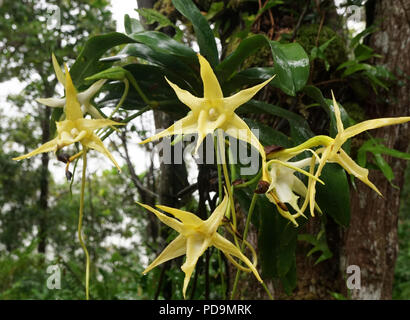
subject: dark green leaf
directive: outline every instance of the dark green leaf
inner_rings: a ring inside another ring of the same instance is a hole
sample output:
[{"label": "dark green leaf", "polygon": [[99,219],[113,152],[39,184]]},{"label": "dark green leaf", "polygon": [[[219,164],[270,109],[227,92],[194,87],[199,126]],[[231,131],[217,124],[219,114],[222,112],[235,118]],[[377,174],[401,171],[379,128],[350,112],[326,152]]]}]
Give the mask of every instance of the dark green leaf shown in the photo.
[{"label": "dark green leaf", "polygon": [[219,60],[218,56],[218,52],[215,40],[213,33],[206,19],[195,5],[191,0],[172,0],[173,3],[176,9],[192,23],[200,50],[201,54],[208,60],[210,64],[214,67],[218,64]]},{"label": "dark green leaf", "polygon": [[349,225],[350,217],[350,201],[349,186],[345,172],[343,168],[336,164],[328,163],[324,168],[320,177],[320,179],[326,184],[324,185],[317,183],[316,186],[317,191],[316,200],[323,213],[332,217],[337,224],[347,227]]},{"label": "dark green leaf", "polygon": [[133,39],[121,33],[113,32],[114,33],[109,33],[92,37],[87,41],[83,49],[76,60],[70,71],[73,81],[78,88],[83,84],[85,78],[109,67],[111,63],[98,61],[106,51],[116,46],[123,44],[135,42]]},{"label": "dark green leaf", "polygon": [[304,87],[308,80],[310,67],[309,62],[309,57],[302,47],[297,43],[282,44],[274,41],[270,41],[270,44],[272,52],[276,77],[272,80],[271,84],[279,88],[288,94],[293,96]]},{"label": "dark green leaf", "polygon": [[128,34],[130,34],[144,31],[144,29],[140,22],[137,20],[133,18],[132,18],[127,14],[125,14],[124,19],[124,24],[125,32]]}]

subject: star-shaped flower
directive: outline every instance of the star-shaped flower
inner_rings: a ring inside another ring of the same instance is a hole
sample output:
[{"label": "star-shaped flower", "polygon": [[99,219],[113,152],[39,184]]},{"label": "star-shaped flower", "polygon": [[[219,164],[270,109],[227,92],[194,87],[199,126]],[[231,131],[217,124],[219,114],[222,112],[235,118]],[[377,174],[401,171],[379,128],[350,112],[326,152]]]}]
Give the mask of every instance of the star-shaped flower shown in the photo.
[{"label": "star-shaped flower", "polygon": [[[234,112],[237,108],[251,99],[256,93],[273,79],[273,77],[258,85],[241,91],[229,97],[223,97],[223,93],[217,78],[207,60],[199,54],[198,55],[200,66],[200,74],[203,82],[204,94],[203,98],[196,97],[187,91],[180,88],[166,78],[167,81],[175,92],[179,100],[189,107],[192,110],[184,117],[165,130],[141,142],[143,144],[165,137],[178,134],[189,134],[198,133],[198,138],[195,153],[207,134],[213,134],[215,130],[219,128],[225,131],[229,135],[233,137],[247,142],[257,149],[261,155],[264,165],[266,156],[262,145],[243,120],[237,115]],[[266,177],[266,171],[263,169],[263,176]]]},{"label": "star-shaped flower", "polygon": [[[77,98],[81,106],[83,114],[89,113],[94,119],[103,119],[103,117],[97,109],[92,105],[91,101],[94,95],[99,92],[99,91],[106,81],[105,79],[101,79],[92,84],[88,89],[84,91],[77,94]],[[52,107],[56,107],[63,108],[66,104],[66,98],[39,98],[35,100],[47,106]],[[64,74],[59,65],[53,53],[52,55],[52,60],[53,66],[58,80],[65,88],[66,84],[66,80]]]},{"label": "star-shaped flower", "polygon": [[[335,162],[342,166],[348,173],[353,175],[381,195],[380,191],[377,188],[368,178],[368,169],[362,167],[357,164],[341,147],[348,139],[365,131],[391,125],[403,123],[410,121],[410,117],[382,118],[364,121],[345,129],[342,122],[340,110],[332,91],[333,104],[338,133],[334,139],[328,139],[328,142],[324,144],[324,148],[315,151],[322,154],[314,177],[318,178],[319,177],[325,164],[328,162]],[[315,188],[316,181],[310,178],[308,187],[310,211],[312,216],[314,215],[314,200],[316,191]]]},{"label": "star-shaped flower", "polygon": [[213,246],[221,250],[231,260],[234,255],[246,264],[260,282],[262,281],[254,265],[241,252],[235,245],[225,238],[220,235],[217,230],[221,223],[228,205],[228,197],[225,195],[224,199],[207,220],[204,221],[197,216],[189,212],[158,205],[157,208],[173,215],[175,218],[170,217],[151,207],[145,204],[137,203],[153,213],[164,223],[175,230],[180,233],[162,252],[143,272],[145,274],[157,266],[165,262],[186,254],[186,260],[181,268],[185,274],[183,289],[183,294],[185,299],[187,287],[199,257],[205,252],[208,247]]},{"label": "star-shaped flower", "polygon": [[124,124],[105,119],[84,119],[77,96],[77,93],[66,65],[65,66],[65,74],[66,103],[65,110],[66,120],[56,122],[57,137],[29,153],[15,158],[12,160],[20,160],[31,157],[37,154],[52,151],[56,152],[60,149],[76,142],[80,142],[84,148],[94,149],[108,157],[120,171],[121,171],[119,166],[111,154],[106,148],[98,136],[92,131],[107,126],[118,125],[122,125]]}]

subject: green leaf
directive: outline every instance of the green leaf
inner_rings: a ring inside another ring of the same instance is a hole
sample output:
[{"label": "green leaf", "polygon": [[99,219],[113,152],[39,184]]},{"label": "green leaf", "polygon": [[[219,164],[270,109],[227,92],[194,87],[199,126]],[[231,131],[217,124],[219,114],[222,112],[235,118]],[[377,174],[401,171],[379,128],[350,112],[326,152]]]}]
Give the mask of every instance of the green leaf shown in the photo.
[{"label": "green leaf", "polygon": [[188,64],[192,69],[198,69],[198,59],[194,51],[189,47],[184,45],[163,33],[155,31],[146,31],[133,34],[129,36],[137,42],[144,44],[156,51],[174,56],[180,59],[184,62]]},{"label": "green leaf", "polygon": [[132,18],[127,14],[125,14],[124,19],[124,24],[125,32],[128,34],[130,34],[144,31],[144,29],[141,23],[136,19]]},{"label": "green leaf", "polygon": [[272,81],[271,84],[279,88],[289,95],[295,96],[296,92],[300,91],[306,84],[309,76],[310,65],[309,62],[309,57],[302,47],[297,43],[282,44],[274,41],[270,41],[274,64],[274,69],[276,76]]},{"label": "green leaf", "polygon": [[111,63],[107,62],[99,61],[103,54],[113,47],[123,44],[135,42],[133,39],[121,33],[114,32],[102,35],[98,35],[90,38],[86,43],[70,70],[73,81],[78,89],[83,84],[86,77],[90,76],[110,67]]},{"label": "green leaf", "polygon": [[140,43],[134,43],[126,46],[120,53],[130,56],[134,56],[145,60],[153,64],[161,67],[165,69],[169,72],[173,72],[175,76],[180,75],[184,76],[184,84],[182,87],[183,89],[188,90],[192,93],[198,96],[201,91],[201,85],[199,81],[196,73],[190,68],[188,64],[183,62],[180,58],[173,55],[158,51],[144,44]]},{"label": "green leaf", "polygon": [[[267,75],[271,76],[276,73],[276,77],[272,80],[270,84],[279,88],[287,94],[294,96],[296,92],[302,89],[308,81],[310,67],[308,55],[298,43],[291,43],[283,44],[273,41],[269,41],[264,35],[255,35],[241,41],[238,47],[217,67],[217,71],[225,80],[229,80],[245,59],[262,47],[269,45],[271,50],[274,63],[274,67],[253,69],[253,78],[256,74],[256,69],[265,80]],[[246,72],[241,72],[241,76],[246,76]]]},{"label": "green leaf", "polygon": [[292,142],[291,142],[290,138],[281,132],[261,123],[247,118],[242,118],[251,129],[257,129],[259,132],[259,137],[258,137],[263,146],[276,145],[281,146],[287,148],[292,146]]},{"label": "green leaf", "polygon": [[331,258],[333,255],[328,246],[324,232],[318,232],[320,233],[316,236],[315,236],[311,234],[302,234],[298,235],[298,240],[301,241],[305,241],[312,245],[314,247],[308,252],[307,256],[311,256],[314,253],[320,251],[322,252],[318,259],[315,261],[315,265],[316,265],[321,262]]},{"label": "green leaf", "polygon": [[350,198],[348,181],[344,169],[336,164],[330,163],[325,165],[320,178],[326,185],[316,184],[317,193],[316,200],[322,211],[333,218],[335,222],[342,226],[347,227],[350,221]]},{"label": "green leaf", "polygon": [[175,38],[179,40],[181,40],[183,36],[183,34],[179,27],[178,27],[170,20],[165,16],[156,10],[155,9],[147,8],[142,8],[140,9],[136,9],[140,16],[143,16],[146,20],[146,24],[150,25],[154,23],[158,23],[158,27],[155,29],[158,30],[165,27],[170,26],[174,28],[176,32]]},{"label": "green leaf", "polygon": [[372,67],[371,65],[362,63],[358,63],[354,65],[346,68],[346,69],[342,75],[343,78],[355,73],[359,71],[368,70]]},{"label": "green leaf", "polygon": [[371,25],[354,37],[351,42],[350,47],[353,48],[357,46],[358,43],[359,45],[360,40],[370,34],[373,33],[379,29],[380,28],[374,25]]},{"label": "green leaf", "polygon": [[293,260],[295,261],[293,261],[290,269],[287,274],[283,277],[281,278],[281,282],[285,291],[285,292],[287,295],[291,295],[294,289],[296,288],[297,284],[296,262],[296,259]]},{"label": "green leaf", "polygon": [[301,143],[305,141],[314,135],[309,126],[304,118],[292,112],[277,106],[263,102],[255,100],[251,100],[237,109],[237,114],[250,113],[266,113],[280,117],[286,119],[289,123],[291,132],[291,136],[295,144]]},{"label": "green leaf", "polygon": [[244,60],[256,52],[262,47],[268,45],[268,39],[263,35],[259,34],[247,38],[241,41],[237,48],[217,66],[216,71],[219,74],[226,80],[229,80],[230,78],[238,69],[242,64]]},{"label": "green leaf", "polygon": [[218,56],[218,52],[215,40],[213,33],[206,19],[195,5],[191,0],[172,0],[173,3],[176,9],[192,23],[200,50],[201,54],[208,60],[210,64],[214,67],[218,64],[219,60]]}]

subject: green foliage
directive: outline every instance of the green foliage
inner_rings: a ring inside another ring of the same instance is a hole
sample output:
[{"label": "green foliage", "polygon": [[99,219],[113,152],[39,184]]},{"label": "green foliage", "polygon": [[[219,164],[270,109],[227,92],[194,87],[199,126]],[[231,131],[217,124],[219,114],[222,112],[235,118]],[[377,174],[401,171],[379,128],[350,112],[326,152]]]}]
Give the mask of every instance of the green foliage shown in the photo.
[{"label": "green foliage", "polygon": [[[172,0],[175,8],[193,27],[199,50],[213,66],[225,96],[232,95],[244,86],[259,83],[276,74],[267,93],[271,96],[268,103],[256,97],[235,110],[251,128],[259,128],[261,144],[268,146],[293,147],[312,137],[318,132],[336,136],[337,126],[332,100],[311,82],[331,72],[340,73],[343,79],[366,77],[373,87],[389,88],[386,79],[394,79],[386,69],[363,62],[379,57],[372,49],[360,43],[360,38],[373,31],[367,30],[351,41],[354,59],[347,60],[345,41],[329,27],[313,24],[301,26],[296,41],[288,41],[289,35],[273,40],[266,35],[251,33],[257,19],[272,9],[288,13],[284,1],[267,1],[263,8],[253,9],[239,16],[246,26],[240,31],[229,30],[219,18],[239,4],[222,2],[207,3],[208,12],[204,13],[190,0]],[[37,50],[14,58],[11,51],[5,56],[20,67],[8,70],[4,78],[18,75],[29,77],[34,68],[44,82],[29,88],[33,94],[46,87],[53,92],[57,79],[48,87],[46,79],[52,72],[48,57],[53,50],[59,59],[77,58],[69,71],[78,90],[84,89],[96,79],[107,79],[98,108],[120,106],[119,114],[131,120],[149,109],[161,110],[176,118],[184,117],[188,110],[177,98],[163,76],[196,96],[201,96],[203,91],[197,56],[176,20],[153,9],[140,8],[138,12],[155,30],[144,30],[143,24],[127,15],[125,19],[126,34],[115,32],[94,32],[83,45],[61,46],[60,34],[45,31],[46,43],[43,47],[34,36],[40,33],[41,24],[21,25],[23,32],[32,27],[27,42]],[[31,160],[22,165],[9,161],[16,153],[5,148],[0,148],[0,202],[1,206],[0,243],[4,245],[0,261],[0,299],[79,299],[83,297],[83,255],[78,252],[78,243],[73,241],[77,228],[79,201],[77,174],[71,191],[69,183],[50,178],[50,203],[46,218],[48,224],[47,241],[51,257],[36,253],[37,238],[35,226],[44,213],[38,209],[37,182],[41,174]],[[147,260],[151,261],[176,235],[163,230],[134,205],[137,193],[127,168],[121,176],[113,169],[89,175],[86,188],[84,231],[92,262],[91,294],[93,299],[146,299],[161,298],[182,299],[181,290],[183,279],[180,259],[164,269],[156,268],[146,276],[140,275]],[[263,278],[279,280],[288,296],[297,287],[296,266],[296,252],[298,240],[307,242],[314,247],[307,254],[321,253],[315,264],[332,258],[326,238],[326,219],[330,218],[342,227],[348,227],[350,220],[349,185],[345,170],[336,164],[327,164],[321,176],[326,186],[317,184],[317,203],[323,212],[322,229],[318,235],[300,234],[265,196],[258,196],[252,222],[258,233],[258,251]],[[205,263],[201,260],[195,272],[195,289],[191,293],[192,298],[202,298],[206,287],[211,286],[211,299],[224,299],[226,286],[221,280],[227,271],[218,252],[210,250],[209,281],[205,275]],[[371,139],[360,147],[357,155],[359,165],[368,165],[366,153],[371,153],[377,166],[391,183],[394,172],[381,155],[385,154],[405,159],[410,158],[408,154],[386,148],[377,140]],[[15,119],[13,129],[0,128],[0,135],[31,149],[39,143],[33,136],[32,118]],[[398,261],[395,297],[408,297],[410,279],[404,267],[410,257],[406,240],[401,246],[402,252]],[[51,264],[60,265],[64,273],[62,291],[48,291],[44,285],[48,276],[44,269]],[[68,36],[77,40],[89,25],[99,31],[98,23],[109,17],[107,13],[92,18],[86,13],[90,21],[73,21],[78,27]],[[235,190],[235,197],[246,216],[257,184]],[[214,35],[235,42],[227,56],[219,55]],[[320,107],[311,114],[320,114],[323,125],[318,127],[303,104]],[[339,104],[344,128],[354,123],[348,112]],[[269,57],[263,65],[254,66],[249,60],[261,53]],[[0,34],[10,48],[11,30],[1,27]],[[8,8],[27,15],[29,11],[17,4],[8,4]],[[163,27],[172,27],[176,33],[174,37],[161,32]],[[400,225],[401,238],[407,237],[407,221]],[[124,78],[131,83],[129,91],[124,101]],[[200,205],[192,199],[186,206],[193,211]],[[96,5],[92,0],[88,5],[101,11],[106,2]],[[275,120],[275,129],[263,121],[263,117]],[[25,106],[21,97],[10,97],[18,105]],[[53,122],[61,117],[60,109],[52,117]],[[342,294],[331,292],[334,299],[343,299]],[[236,167],[232,164],[230,173],[235,177]],[[351,147],[347,142],[343,147],[348,153]],[[126,246],[118,245],[115,240],[127,242]],[[10,25],[11,16],[2,19]],[[15,16],[16,21],[21,22],[20,15]],[[145,173],[138,177],[144,181]],[[80,52],[76,57],[74,47]],[[245,178],[255,179],[257,175]],[[302,227],[307,219],[300,222]]]}]

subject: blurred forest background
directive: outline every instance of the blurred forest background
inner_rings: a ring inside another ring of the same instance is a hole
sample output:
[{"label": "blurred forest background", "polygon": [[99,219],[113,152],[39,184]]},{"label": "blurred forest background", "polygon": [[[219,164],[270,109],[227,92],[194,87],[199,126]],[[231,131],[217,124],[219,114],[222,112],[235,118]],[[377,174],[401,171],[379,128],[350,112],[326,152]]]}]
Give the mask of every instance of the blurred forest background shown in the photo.
[{"label": "blurred forest background", "polygon": [[[65,177],[63,164],[54,165],[57,161],[51,153],[20,162],[12,161],[13,157],[33,149],[51,138],[49,129],[51,109],[37,103],[35,98],[56,96],[63,93],[57,84],[51,62],[51,52],[69,64],[75,60],[86,40],[92,35],[114,31],[116,27],[112,17],[110,3],[104,0],[3,1],[0,9],[0,77],[1,94],[7,101],[0,109],[0,299],[84,299],[84,257],[76,237],[78,204],[78,178],[72,187]],[[410,62],[410,52],[400,52],[400,39],[410,38],[410,21],[403,22],[410,14],[410,5],[397,1],[375,0],[338,2],[341,11],[336,11],[334,2],[325,0],[291,1],[195,1],[219,37],[221,56],[227,56],[238,43],[231,34],[262,33],[275,40],[298,41],[309,55],[311,62],[311,81],[325,90],[333,89],[352,118],[357,121],[388,114],[409,115],[409,93],[401,95],[401,88],[408,88],[409,75],[401,73],[400,66],[406,71],[406,66],[394,57],[401,53]],[[114,167],[88,175],[84,227],[87,245],[91,255],[91,299],[154,299],[159,298],[182,299],[181,286],[183,276],[178,263],[168,263],[143,277],[141,271],[174,235],[135,205],[137,199],[149,204],[155,195],[159,197],[158,202],[172,206],[175,195],[188,186],[188,172],[184,165],[158,165],[152,162],[142,173],[136,170],[138,156],[129,152],[150,154],[151,150],[133,148],[137,141],[136,134],[154,128],[132,125],[110,140],[116,157],[122,159],[123,173],[119,175]],[[372,275],[365,275],[362,281],[382,281],[377,277],[385,274],[379,298],[410,299],[410,168],[405,161],[383,155],[368,159],[373,170],[371,177],[386,197],[371,204],[373,198],[363,198],[369,205],[367,217],[377,226],[371,231],[377,236],[388,234],[394,240],[382,242],[384,257],[375,257],[374,263],[380,266]],[[341,231],[329,222],[327,228],[326,261],[314,264],[319,256],[306,256],[308,245],[299,254],[302,274],[298,274],[298,288],[289,295],[279,292],[277,296],[285,299],[362,298],[345,292],[332,280],[333,274],[326,264],[339,257],[340,246],[334,244],[353,230],[367,228],[358,214],[352,214],[351,228]],[[192,25],[179,14],[169,0],[141,1],[138,6],[147,28],[160,30],[194,46]],[[190,294],[191,298],[224,298],[228,285],[216,280],[217,274],[205,275],[199,271],[195,273],[194,287]],[[383,138],[388,146],[409,152],[408,137],[397,137],[394,130],[379,130],[376,137]],[[49,265],[59,265],[62,271],[61,290],[49,290],[46,285]],[[1,83],[15,78],[25,84],[24,91],[9,96],[7,90]],[[160,112],[148,113],[157,128],[166,127],[175,119]],[[269,65],[268,53],[263,50],[248,60],[249,66]],[[305,116],[313,106],[298,107],[298,100],[282,95],[282,101]],[[60,9],[61,27],[48,27],[48,19],[55,5]],[[383,42],[395,22],[398,35],[392,43]],[[315,234],[321,226],[313,223],[302,231],[306,234]],[[323,127],[324,115],[312,111],[318,128]],[[352,22],[365,27],[359,36],[347,25]],[[360,199],[352,193],[352,210],[360,211]],[[186,208],[198,206],[198,197],[188,197]],[[203,167],[196,171],[199,179],[206,179],[206,171]],[[370,191],[357,184],[358,192],[367,195]],[[349,242],[359,238],[349,238],[342,249],[349,251]],[[263,121],[268,126],[278,125],[268,118]],[[356,139],[352,143],[358,149],[363,141]],[[360,247],[350,254],[363,254]],[[130,8],[135,7],[136,1],[129,0]],[[393,105],[407,105],[393,111]],[[381,223],[372,214],[385,221]],[[363,255],[373,255],[370,250]],[[394,94],[398,100],[390,100]]]}]

